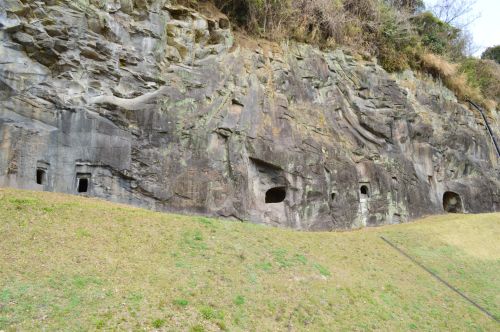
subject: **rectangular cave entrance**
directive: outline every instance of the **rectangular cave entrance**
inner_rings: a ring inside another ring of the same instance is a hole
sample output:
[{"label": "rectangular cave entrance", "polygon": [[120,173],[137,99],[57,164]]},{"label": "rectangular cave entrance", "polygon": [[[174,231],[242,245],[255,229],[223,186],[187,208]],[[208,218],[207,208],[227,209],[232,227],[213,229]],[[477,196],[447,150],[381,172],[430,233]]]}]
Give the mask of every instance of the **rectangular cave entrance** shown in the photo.
[{"label": "rectangular cave entrance", "polygon": [[77,192],[80,193],[85,193],[89,192],[90,186],[90,182],[91,174],[87,173],[78,173],[77,176]]},{"label": "rectangular cave entrance", "polygon": [[46,182],[46,170],[41,168],[37,168],[36,173],[36,183],[39,185],[44,185]]},{"label": "rectangular cave entrance", "polygon": [[51,165],[47,162],[42,160],[38,160],[36,166],[35,180],[38,185],[46,185],[48,181],[48,170],[50,166]]}]

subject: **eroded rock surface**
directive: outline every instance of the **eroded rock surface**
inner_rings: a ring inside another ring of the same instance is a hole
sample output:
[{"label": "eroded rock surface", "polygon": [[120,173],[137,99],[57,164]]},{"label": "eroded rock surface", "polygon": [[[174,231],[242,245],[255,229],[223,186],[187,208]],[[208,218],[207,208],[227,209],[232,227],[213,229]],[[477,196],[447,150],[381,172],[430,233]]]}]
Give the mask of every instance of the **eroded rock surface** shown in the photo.
[{"label": "eroded rock surface", "polygon": [[[62,0],[42,1],[0,0],[0,186],[85,194],[159,210],[197,213],[307,230],[326,230],[405,222],[423,215],[441,213],[446,209],[480,212],[500,210],[500,177],[496,153],[479,116],[456,101],[452,93],[436,83],[416,79],[411,72],[392,77],[373,62],[357,59],[342,51],[322,52],[312,46],[290,43],[279,46],[235,36],[226,17],[213,11],[199,12],[170,4],[168,0]],[[498,114],[491,119],[498,126]]]}]

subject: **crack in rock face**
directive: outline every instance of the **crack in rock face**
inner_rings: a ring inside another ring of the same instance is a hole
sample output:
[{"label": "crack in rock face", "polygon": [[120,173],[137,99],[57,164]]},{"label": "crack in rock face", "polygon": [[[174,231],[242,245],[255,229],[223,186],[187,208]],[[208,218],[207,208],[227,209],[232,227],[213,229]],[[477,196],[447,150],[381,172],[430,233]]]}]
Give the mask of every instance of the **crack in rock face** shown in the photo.
[{"label": "crack in rock face", "polygon": [[162,211],[171,211],[222,217],[302,230],[334,230],[405,222],[426,215],[448,212],[469,213],[500,211],[500,180],[498,158],[479,117],[455,99],[452,93],[437,83],[416,79],[411,71],[391,76],[375,63],[362,61],[342,50],[326,52],[309,45],[291,42],[281,45],[243,39],[232,33],[230,21],[221,13],[204,14],[163,0],[137,1],[12,1],[4,2],[0,25],[0,186],[88,195]]}]

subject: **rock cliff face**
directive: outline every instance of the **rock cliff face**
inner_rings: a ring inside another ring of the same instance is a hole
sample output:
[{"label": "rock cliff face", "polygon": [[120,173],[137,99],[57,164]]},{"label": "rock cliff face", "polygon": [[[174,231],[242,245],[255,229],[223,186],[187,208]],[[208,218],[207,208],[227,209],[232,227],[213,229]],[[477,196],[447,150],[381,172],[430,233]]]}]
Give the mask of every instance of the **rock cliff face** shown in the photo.
[{"label": "rock cliff face", "polygon": [[211,10],[197,12],[171,4],[168,0],[0,0],[0,186],[84,194],[159,210],[206,214],[306,230],[327,230],[404,222],[423,215],[450,212],[483,212],[500,210],[500,181],[497,155],[480,117],[457,101],[451,92],[433,81],[416,79],[411,72],[392,77],[373,62],[358,59],[342,51],[322,52],[311,46],[293,43],[275,45],[235,36],[226,17]]}]

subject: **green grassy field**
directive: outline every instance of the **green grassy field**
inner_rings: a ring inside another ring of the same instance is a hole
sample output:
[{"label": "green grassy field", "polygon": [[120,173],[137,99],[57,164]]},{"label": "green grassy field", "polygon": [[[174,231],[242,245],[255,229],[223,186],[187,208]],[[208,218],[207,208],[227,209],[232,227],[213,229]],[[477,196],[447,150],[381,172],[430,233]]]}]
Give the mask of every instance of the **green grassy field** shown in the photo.
[{"label": "green grassy field", "polygon": [[241,223],[158,213],[97,200],[56,194],[0,189],[0,330],[86,330],[254,331],[499,331],[500,325],[461,298],[381,240],[380,235],[388,238],[500,318],[500,214],[438,216],[409,224],[339,233],[305,233]]}]

